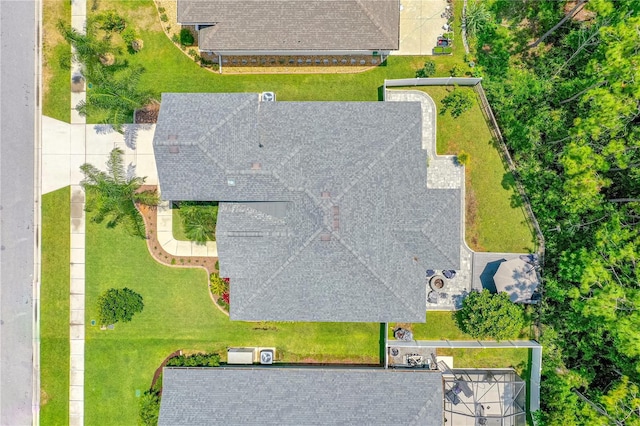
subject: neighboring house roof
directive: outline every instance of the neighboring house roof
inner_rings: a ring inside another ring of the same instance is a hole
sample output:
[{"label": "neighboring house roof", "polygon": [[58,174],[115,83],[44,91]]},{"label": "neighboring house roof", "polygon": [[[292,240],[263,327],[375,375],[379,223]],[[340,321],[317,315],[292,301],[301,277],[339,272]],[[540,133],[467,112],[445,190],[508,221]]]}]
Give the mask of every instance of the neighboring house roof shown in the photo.
[{"label": "neighboring house roof", "polygon": [[213,24],[213,26],[201,29],[198,40],[200,49],[217,51],[233,50],[397,50],[399,46],[399,0],[314,0],[301,2],[297,0],[273,0],[269,1],[249,0],[178,0],[178,21],[182,24]]},{"label": "neighboring house roof", "polygon": [[164,94],[153,140],[162,198],[172,200],[220,200],[216,235],[221,276],[230,277],[230,317],[237,320],[265,320],[386,322],[425,322],[426,269],[460,269],[461,195],[460,189],[427,189],[427,152],[421,149],[422,116],[419,102],[259,102],[258,94]]},{"label": "neighboring house roof", "polygon": [[379,368],[248,368],[234,367],[232,368],[164,369],[159,424],[167,426],[225,424],[302,425],[340,425],[361,424],[366,425],[417,424],[427,426],[442,426],[444,405],[442,376],[440,372],[423,370],[387,370]]}]

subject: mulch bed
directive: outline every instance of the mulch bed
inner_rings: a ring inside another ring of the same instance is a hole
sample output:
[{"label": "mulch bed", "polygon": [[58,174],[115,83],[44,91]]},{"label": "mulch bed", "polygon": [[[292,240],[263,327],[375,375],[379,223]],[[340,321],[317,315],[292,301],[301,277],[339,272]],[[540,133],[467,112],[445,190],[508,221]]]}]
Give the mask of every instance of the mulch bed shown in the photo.
[{"label": "mulch bed", "polygon": [[[144,220],[147,233],[147,243],[149,251],[154,258],[160,263],[168,266],[181,267],[198,267],[206,269],[209,275],[217,271],[215,266],[218,259],[217,257],[196,256],[175,256],[165,251],[159,243],[157,239],[157,208],[154,206],[148,206],[139,204],[137,206]],[[152,190],[156,190],[157,186],[148,185],[140,187],[140,191]]]},{"label": "mulch bed", "polygon": [[158,114],[160,105],[157,103],[152,103],[147,105],[142,108],[135,111],[135,124],[153,124],[157,123]]}]

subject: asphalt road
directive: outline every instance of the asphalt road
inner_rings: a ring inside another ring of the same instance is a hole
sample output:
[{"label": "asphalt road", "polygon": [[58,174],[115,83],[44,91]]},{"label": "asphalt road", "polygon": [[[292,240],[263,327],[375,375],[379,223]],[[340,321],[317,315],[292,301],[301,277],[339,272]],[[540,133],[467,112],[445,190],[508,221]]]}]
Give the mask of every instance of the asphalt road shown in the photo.
[{"label": "asphalt road", "polygon": [[33,304],[34,250],[34,121],[36,102],[36,94],[34,86],[36,2],[29,0],[0,0],[0,425],[27,425],[32,423],[33,351]]}]

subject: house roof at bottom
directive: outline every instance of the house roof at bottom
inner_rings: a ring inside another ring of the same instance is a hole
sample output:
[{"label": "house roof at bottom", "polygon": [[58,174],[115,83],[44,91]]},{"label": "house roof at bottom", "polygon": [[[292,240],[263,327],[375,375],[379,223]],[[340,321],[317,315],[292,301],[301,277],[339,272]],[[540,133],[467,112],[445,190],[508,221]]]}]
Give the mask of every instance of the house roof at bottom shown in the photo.
[{"label": "house roof at bottom", "polygon": [[386,370],[379,368],[279,368],[275,367],[255,368],[208,368],[202,369],[164,368],[163,389],[159,421],[159,425],[205,425],[214,424],[314,425],[319,424],[327,425],[364,424],[368,425],[413,424],[440,426],[443,421],[443,388],[442,375],[438,372],[419,370]]},{"label": "house roof at bottom", "polygon": [[273,0],[267,1],[245,0],[178,0],[178,22],[183,24],[196,23],[214,25],[200,31],[199,40],[199,48],[205,50],[388,50],[399,49],[399,0],[307,0],[303,3],[292,0]]}]

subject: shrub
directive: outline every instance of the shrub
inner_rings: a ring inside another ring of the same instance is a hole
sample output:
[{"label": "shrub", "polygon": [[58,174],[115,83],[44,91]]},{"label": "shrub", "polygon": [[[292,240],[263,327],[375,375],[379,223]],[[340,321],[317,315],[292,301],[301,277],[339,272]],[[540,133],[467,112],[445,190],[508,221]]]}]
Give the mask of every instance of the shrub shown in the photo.
[{"label": "shrub", "polygon": [[168,22],[168,15],[167,17],[166,13],[162,13],[160,16],[161,21],[164,22]]},{"label": "shrub", "polygon": [[143,299],[141,295],[127,288],[119,289],[111,288],[103,293],[98,299],[99,320],[102,325],[113,324],[119,322],[129,322],[135,313],[142,312],[144,306]]},{"label": "shrub", "polygon": [[196,50],[194,49],[189,49],[188,54],[190,56],[193,58],[196,58],[194,57],[198,56],[198,54]]},{"label": "shrub", "polygon": [[98,27],[103,30],[109,32],[115,31],[120,33],[124,30],[126,26],[126,22],[124,18],[119,15],[113,10],[110,10],[98,15],[95,19],[98,24]]},{"label": "shrub", "polygon": [[455,64],[450,70],[450,75],[453,77],[460,77],[464,76],[465,71],[464,70],[459,64]]},{"label": "shrub", "polygon": [[502,340],[516,337],[525,325],[524,308],[511,302],[508,294],[504,292],[492,295],[486,288],[482,292],[473,292],[464,300],[462,309],[455,314],[457,324],[462,331],[478,339],[488,338]]},{"label": "shrub", "polygon": [[190,46],[194,44],[194,37],[191,31],[187,28],[182,28],[180,32],[180,43],[184,46]]},{"label": "shrub", "polygon": [[177,34],[173,34],[172,38],[171,39],[174,43],[178,44],[180,41],[180,40]]},{"label": "shrub", "polygon": [[166,9],[163,7],[159,7],[158,10],[159,13],[165,13]]},{"label": "shrub", "polygon": [[146,426],[156,426],[158,422],[160,407],[160,400],[159,393],[153,390],[146,390],[142,396],[139,403],[139,419],[138,424]]},{"label": "shrub", "polygon": [[229,278],[222,278],[217,274],[213,273],[210,277],[210,287],[213,294],[220,296],[229,291]]},{"label": "shrub", "polygon": [[214,367],[219,366],[220,358],[218,354],[210,353],[196,353],[198,354],[184,355],[180,355],[172,358],[167,362],[166,366],[171,367],[175,366],[180,367]]},{"label": "shrub", "polygon": [[449,111],[454,118],[459,117],[464,112],[470,109],[473,105],[474,98],[473,97],[473,93],[469,90],[459,90],[456,86],[452,92],[444,98],[443,98],[441,102],[443,106],[441,113],[443,114]]},{"label": "shrub", "polygon": [[443,54],[444,50],[444,48],[442,47],[434,47],[433,49],[433,53],[436,54]]},{"label": "shrub", "polygon": [[436,71],[436,65],[434,61],[430,60],[426,60],[423,67],[416,72],[416,77],[423,78],[425,78],[430,77],[434,75]]},{"label": "shrub", "polygon": [[442,53],[447,54],[451,54],[452,52],[452,47],[450,46],[446,46],[448,47],[443,47]]},{"label": "shrub", "polygon": [[129,27],[124,30],[121,34],[122,38],[125,43],[125,44],[130,45],[135,40],[136,34],[135,36],[135,31],[131,28]]},{"label": "shrub", "polygon": [[457,160],[459,164],[465,165],[465,166],[469,164],[470,158],[469,154],[468,153],[464,151],[460,151],[457,155]]}]

